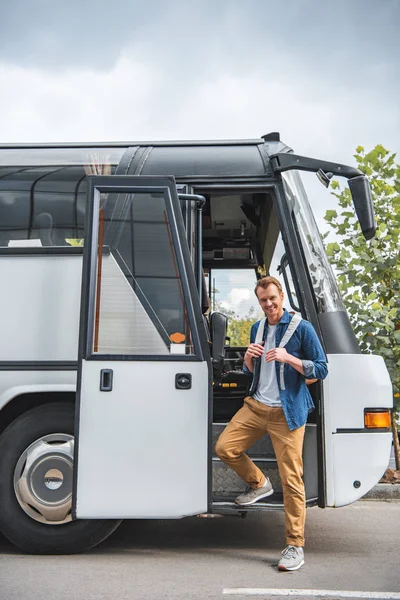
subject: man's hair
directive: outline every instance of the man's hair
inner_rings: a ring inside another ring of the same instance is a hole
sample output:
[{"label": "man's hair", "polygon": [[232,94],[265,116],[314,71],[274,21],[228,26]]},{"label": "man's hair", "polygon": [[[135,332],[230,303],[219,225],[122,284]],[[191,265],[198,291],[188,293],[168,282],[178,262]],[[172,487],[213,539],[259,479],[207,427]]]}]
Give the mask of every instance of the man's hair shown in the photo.
[{"label": "man's hair", "polygon": [[268,276],[262,278],[258,280],[256,285],[254,291],[258,298],[257,293],[258,288],[266,289],[269,285],[274,284],[278,289],[281,294],[282,290],[282,286],[279,280],[272,276]]}]

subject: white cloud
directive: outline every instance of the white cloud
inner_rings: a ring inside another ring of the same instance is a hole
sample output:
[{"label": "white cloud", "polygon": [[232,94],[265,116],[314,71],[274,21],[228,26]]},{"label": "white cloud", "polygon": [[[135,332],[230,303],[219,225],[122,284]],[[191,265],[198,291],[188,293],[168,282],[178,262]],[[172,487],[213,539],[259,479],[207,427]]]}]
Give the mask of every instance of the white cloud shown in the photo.
[{"label": "white cloud", "polygon": [[248,301],[250,297],[250,290],[241,288],[233,288],[230,293],[230,300],[231,304],[235,305],[239,304],[244,301]]},{"label": "white cloud", "polygon": [[215,279],[215,286],[218,291],[217,298],[222,310],[233,311],[242,317],[248,315],[250,309],[254,309],[256,316],[260,311],[259,306],[256,298],[253,292],[256,280],[255,270],[251,269],[239,269],[233,270],[219,269],[212,272]]},{"label": "white cloud", "polygon": [[382,112],[382,91],[371,89],[368,99],[359,99],[357,92],[333,83],[321,89],[314,87],[300,77],[284,77],[281,72],[271,76],[263,72],[236,76],[222,73],[199,81],[187,89],[172,78],[168,78],[155,64],[136,60],[127,55],[121,57],[109,71],[73,70],[63,71],[58,74],[18,67],[0,66],[0,84],[2,91],[0,122],[3,142],[42,141],[104,141],[164,139],[205,139],[258,137],[271,130],[279,130],[284,141],[298,152],[345,162],[353,162],[352,153],[359,143],[368,147],[380,142],[396,150],[400,136],[400,124],[397,104],[388,102]]},{"label": "white cloud", "polygon": [[146,66],[121,57],[114,67],[108,71],[80,70],[69,70],[56,74],[38,70],[18,67],[11,67],[4,64],[0,66],[0,85],[2,92],[0,118],[0,127],[3,142],[80,141],[115,141],[128,139],[133,130],[143,131],[149,113],[149,95],[154,87],[154,78],[156,74]]}]

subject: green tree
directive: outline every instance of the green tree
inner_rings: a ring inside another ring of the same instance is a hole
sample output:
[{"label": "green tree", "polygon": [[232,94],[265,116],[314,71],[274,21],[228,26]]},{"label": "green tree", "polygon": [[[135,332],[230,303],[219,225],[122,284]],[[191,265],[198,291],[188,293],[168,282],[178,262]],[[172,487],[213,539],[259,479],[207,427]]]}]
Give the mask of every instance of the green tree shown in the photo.
[{"label": "green tree", "polygon": [[220,293],[218,289],[213,288],[212,293],[212,310],[220,312],[224,314],[228,317],[228,322],[227,335],[230,339],[230,346],[235,346],[248,347],[250,340],[250,332],[252,324],[262,317],[256,311],[254,307],[250,307],[247,314],[241,317],[233,310],[226,307],[218,298]]},{"label": "green tree", "polygon": [[[367,242],[361,233],[359,224],[352,207],[352,199],[348,188],[342,189],[337,181],[332,181],[333,195],[337,198],[338,210],[327,210],[325,218],[331,229],[325,237],[333,232],[339,240],[327,244],[327,254],[336,271],[341,292],[362,351],[381,355],[385,360],[393,385],[395,409],[399,415],[400,406],[400,164],[396,162],[396,155],[378,144],[372,151],[366,153],[362,146],[357,147],[355,156],[359,169],[368,176],[371,186],[377,226],[376,238]],[[397,442],[396,465],[400,469],[400,452]],[[392,422],[395,434],[395,419],[393,414]]]},{"label": "green tree", "polygon": [[247,347],[250,342],[250,332],[252,324],[259,318],[256,314],[255,310],[252,306],[246,316],[240,317],[233,311],[229,311],[226,313],[228,317],[228,335],[230,338],[230,346],[238,346]]}]

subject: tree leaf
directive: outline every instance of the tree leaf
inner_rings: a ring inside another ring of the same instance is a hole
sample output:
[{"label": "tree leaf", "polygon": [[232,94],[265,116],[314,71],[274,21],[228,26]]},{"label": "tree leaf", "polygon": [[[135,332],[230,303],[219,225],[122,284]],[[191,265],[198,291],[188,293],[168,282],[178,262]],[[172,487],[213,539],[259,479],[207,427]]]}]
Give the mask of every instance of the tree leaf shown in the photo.
[{"label": "tree leaf", "polygon": [[[366,153],[364,147],[358,145],[355,156],[358,168],[369,177],[377,225],[377,234],[375,238],[367,242],[361,234],[360,226],[352,210],[352,199],[348,188],[341,190],[338,184],[332,185],[332,194],[335,198],[335,202],[342,210],[339,215],[342,222],[338,222],[338,213],[333,208],[327,211],[325,217],[329,229],[328,236],[334,235],[337,241],[327,243],[326,248],[329,259],[334,267],[340,289],[362,352],[379,354],[384,357],[393,385],[394,392],[400,394],[400,218],[400,164],[396,162],[396,156],[379,144]],[[400,395],[398,405],[400,411]]]},{"label": "tree leaf", "polygon": [[327,210],[325,216],[325,220],[329,222],[334,218],[338,218],[336,217],[338,216],[336,210]]},{"label": "tree leaf", "polygon": [[328,256],[334,256],[335,253],[339,252],[340,248],[338,243],[336,242],[331,243],[327,244],[326,251]]}]

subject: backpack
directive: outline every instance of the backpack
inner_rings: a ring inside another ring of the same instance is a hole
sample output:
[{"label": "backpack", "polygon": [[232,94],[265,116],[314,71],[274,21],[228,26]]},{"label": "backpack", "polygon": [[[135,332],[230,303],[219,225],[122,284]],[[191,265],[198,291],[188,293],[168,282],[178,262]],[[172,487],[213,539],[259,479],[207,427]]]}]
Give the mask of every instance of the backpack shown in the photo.
[{"label": "backpack", "polygon": [[[302,319],[298,314],[294,314],[290,322],[286,331],[283,336],[281,341],[278,347],[283,348],[289,341],[296,330]],[[263,340],[263,336],[265,324],[267,318],[263,318],[260,322],[258,328],[254,344],[255,343],[260,344]],[[281,390],[285,390],[284,377],[284,363],[280,363],[280,367],[279,371],[280,377],[280,386]]]}]

